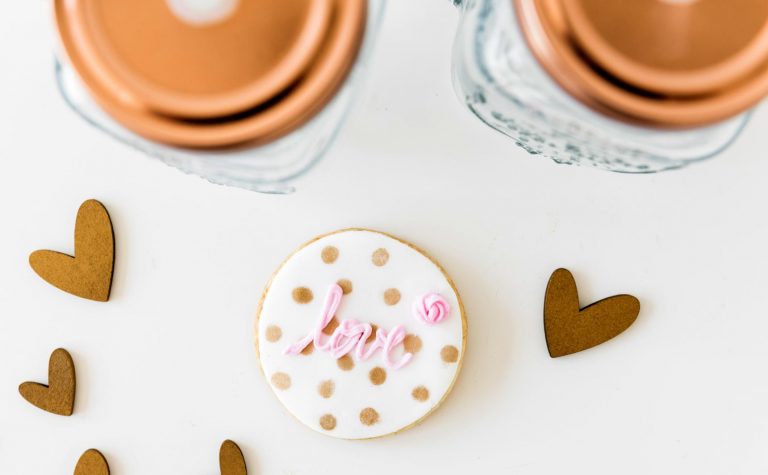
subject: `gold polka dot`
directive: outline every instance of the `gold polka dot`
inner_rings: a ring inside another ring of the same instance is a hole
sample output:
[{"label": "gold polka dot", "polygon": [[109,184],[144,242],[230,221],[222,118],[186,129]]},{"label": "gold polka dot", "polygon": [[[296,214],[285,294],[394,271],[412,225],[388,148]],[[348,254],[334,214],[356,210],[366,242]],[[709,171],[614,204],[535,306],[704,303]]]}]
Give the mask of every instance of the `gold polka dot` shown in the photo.
[{"label": "gold polka dot", "polygon": [[426,401],[429,397],[429,392],[427,388],[423,386],[419,386],[414,388],[411,394],[414,399],[418,401],[422,402]]},{"label": "gold polka dot", "polygon": [[398,289],[394,288],[388,288],[384,293],[384,300],[386,304],[391,306],[395,305],[399,302],[401,298],[401,294]]},{"label": "gold polka dot", "polygon": [[334,316],[325,328],[324,328],[322,332],[326,335],[332,335],[335,330],[339,325],[338,320]]},{"label": "gold polka dot", "polygon": [[272,342],[276,342],[280,339],[282,335],[282,331],[280,327],[275,325],[271,325],[267,327],[265,334],[267,341]]},{"label": "gold polka dot", "polygon": [[385,265],[388,261],[390,256],[387,250],[383,248],[380,248],[373,252],[372,261],[374,265],[380,267]]},{"label": "gold polka dot", "polygon": [[458,361],[459,352],[457,348],[451,345],[447,345],[442,348],[440,354],[443,361],[447,363],[454,363]]},{"label": "gold polka dot", "polygon": [[321,257],[324,263],[331,264],[335,262],[339,255],[339,251],[336,247],[332,246],[327,246],[322,249],[321,253]]},{"label": "gold polka dot", "polygon": [[378,326],[374,324],[371,324],[372,330],[365,343],[368,344],[370,343],[376,338],[376,334],[378,330]]},{"label": "gold polka dot", "polygon": [[417,335],[409,334],[405,336],[403,342],[404,348],[406,352],[415,354],[421,350],[422,346],[422,341]]},{"label": "gold polka dot", "polygon": [[304,304],[308,303],[313,300],[313,295],[312,291],[308,288],[304,287],[296,287],[292,292],[292,296],[295,301],[300,304]]},{"label": "gold polka dot", "polygon": [[354,362],[352,359],[349,355],[346,355],[336,360],[338,361],[337,362],[338,367],[344,371],[349,371],[353,369],[354,367]]},{"label": "gold polka dot", "polygon": [[378,413],[375,409],[369,407],[362,410],[359,417],[362,424],[369,426],[376,424],[379,420],[380,417]]},{"label": "gold polka dot", "polygon": [[326,399],[330,398],[333,394],[335,389],[335,383],[331,380],[322,381],[318,387],[318,391],[321,397]]},{"label": "gold polka dot", "polygon": [[336,426],[336,420],[334,416],[330,414],[324,414],[320,419],[319,423],[322,429],[329,431],[333,430]]},{"label": "gold polka dot", "polygon": [[301,352],[302,355],[310,355],[312,354],[314,350],[314,346],[313,342],[310,342]]},{"label": "gold polka dot", "polygon": [[340,279],[337,283],[341,288],[343,292],[344,295],[348,294],[352,292],[353,288],[352,282],[348,279]]},{"label": "gold polka dot", "polygon": [[272,383],[277,389],[282,390],[286,390],[290,388],[291,384],[291,379],[289,375],[285,373],[278,372],[272,375],[271,379]]},{"label": "gold polka dot", "polygon": [[387,373],[383,368],[379,367],[374,367],[369,373],[369,378],[372,384],[377,385],[381,385],[386,381]]}]

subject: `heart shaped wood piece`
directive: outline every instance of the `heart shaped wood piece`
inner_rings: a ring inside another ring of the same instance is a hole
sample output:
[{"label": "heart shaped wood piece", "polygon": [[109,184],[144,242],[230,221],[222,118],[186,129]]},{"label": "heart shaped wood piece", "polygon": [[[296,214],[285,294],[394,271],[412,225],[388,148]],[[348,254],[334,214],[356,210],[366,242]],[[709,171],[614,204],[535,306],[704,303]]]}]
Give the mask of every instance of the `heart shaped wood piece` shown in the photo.
[{"label": "heart shaped wood piece", "polygon": [[97,301],[108,301],[110,293],[114,262],[114,236],[110,217],[105,207],[97,200],[88,200],[81,205],[77,214],[74,236],[74,256],[50,250],[39,250],[32,253],[28,259],[33,270],[43,279],[52,285],[66,292],[84,298]]},{"label": "heart shaped wood piece", "polygon": [[76,386],[76,379],[74,363],[69,353],[63,349],[57,349],[50,355],[48,372],[49,376],[48,385],[32,382],[24,382],[19,387],[19,391],[22,397],[37,407],[51,413],[64,416],[69,416],[73,414]]},{"label": "heart shaped wood piece", "polygon": [[220,466],[220,471],[221,475],[247,475],[247,471],[245,461],[242,453],[239,447],[232,440],[227,440],[222,443],[219,454]]},{"label": "heart shaped wood piece", "polygon": [[584,308],[580,308],[577,286],[571,272],[565,269],[557,269],[551,276],[547,286],[544,305],[544,323],[546,340],[550,356],[554,358],[579,352],[601,344],[617,336],[634,323],[640,311],[640,301],[632,295],[616,295],[594,303]]},{"label": "heart shaped wood piece", "polygon": [[77,463],[74,473],[74,475],[109,475],[110,472],[108,464],[104,456],[97,450],[92,449],[88,449],[80,458]]}]

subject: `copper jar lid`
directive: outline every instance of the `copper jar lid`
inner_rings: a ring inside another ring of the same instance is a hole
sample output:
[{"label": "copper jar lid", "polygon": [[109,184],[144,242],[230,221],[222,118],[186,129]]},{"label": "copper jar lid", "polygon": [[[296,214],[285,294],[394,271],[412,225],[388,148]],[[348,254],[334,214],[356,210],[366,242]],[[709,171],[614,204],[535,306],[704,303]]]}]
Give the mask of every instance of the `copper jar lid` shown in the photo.
[{"label": "copper jar lid", "polygon": [[591,108],[629,122],[669,128],[700,126],[724,120],[748,109],[768,94],[768,0],[512,0],[525,37],[538,61],[560,86]]},{"label": "copper jar lid", "polygon": [[321,110],[343,84],[359,52],[366,25],[366,0],[55,0],[55,15],[61,39],[69,60],[98,104],[122,125],[149,139],[181,147],[209,148],[266,143],[282,136],[299,127]]}]

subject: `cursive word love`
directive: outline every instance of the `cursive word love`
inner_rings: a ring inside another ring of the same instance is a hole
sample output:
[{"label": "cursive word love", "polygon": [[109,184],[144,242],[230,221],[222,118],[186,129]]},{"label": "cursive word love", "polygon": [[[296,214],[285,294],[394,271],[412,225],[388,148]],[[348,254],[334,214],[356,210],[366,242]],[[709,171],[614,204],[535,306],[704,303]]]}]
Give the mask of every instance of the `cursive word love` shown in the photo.
[{"label": "cursive word love", "polygon": [[354,353],[359,360],[367,360],[378,350],[382,350],[384,362],[389,368],[397,370],[408,364],[413,357],[413,353],[405,353],[399,360],[395,361],[392,353],[396,347],[402,343],[406,335],[404,325],[397,325],[388,332],[381,328],[377,330],[374,340],[366,346],[366,342],[373,331],[371,324],[360,322],[354,319],[342,320],[332,334],[326,338],[323,332],[333,318],[340,304],[343,292],[339,285],[333,284],[329,289],[316,325],[312,332],[297,342],[287,347],[284,351],[284,355],[296,355],[300,353],[312,342],[317,350],[328,351],[334,359],[338,359],[350,353]]}]

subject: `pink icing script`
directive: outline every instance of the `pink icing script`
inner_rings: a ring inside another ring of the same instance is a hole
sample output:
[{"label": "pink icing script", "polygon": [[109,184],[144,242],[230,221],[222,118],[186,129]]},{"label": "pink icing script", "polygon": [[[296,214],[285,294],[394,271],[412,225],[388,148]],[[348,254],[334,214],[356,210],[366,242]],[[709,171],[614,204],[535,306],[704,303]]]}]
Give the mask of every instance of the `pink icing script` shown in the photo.
[{"label": "pink icing script", "polygon": [[428,325],[440,323],[447,317],[450,311],[450,306],[446,300],[442,295],[433,292],[422,296],[414,303],[413,310],[415,317]]},{"label": "pink icing script", "polygon": [[338,359],[349,353],[354,353],[358,359],[365,360],[369,359],[378,349],[382,349],[385,363],[388,367],[397,370],[408,364],[413,357],[413,353],[406,353],[397,361],[393,361],[392,351],[405,340],[406,332],[403,325],[397,325],[389,333],[382,329],[377,330],[374,341],[366,348],[366,341],[372,333],[372,325],[352,319],[341,321],[332,334],[324,341],[323,331],[333,318],[340,304],[343,292],[339,285],[333,284],[329,289],[316,326],[312,332],[302,339],[284,349],[284,355],[297,355],[312,342],[316,349],[328,351],[334,358]]}]

